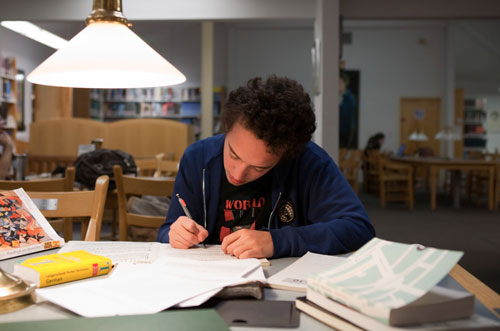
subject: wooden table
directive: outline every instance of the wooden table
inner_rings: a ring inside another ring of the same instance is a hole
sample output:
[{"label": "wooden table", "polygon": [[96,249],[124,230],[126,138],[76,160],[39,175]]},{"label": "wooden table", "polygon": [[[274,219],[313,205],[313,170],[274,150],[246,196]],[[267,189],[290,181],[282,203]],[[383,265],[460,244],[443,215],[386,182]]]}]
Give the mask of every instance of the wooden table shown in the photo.
[{"label": "wooden table", "polygon": [[495,209],[495,196],[494,192],[495,178],[495,169],[500,163],[497,161],[458,159],[430,158],[406,157],[391,157],[391,160],[397,161],[409,164],[416,168],[417,167],[425,167],[429,169],[430,181],[429,181],[431,197],[431,201],[430,202],[432,211],[436,209],[437,178],[438,170],[448,170],[452,171],[454,179],[453,196],[453,204],[457,209],[460,205],[460,171],[484,171],[488,173],[488,208],[490,211]]},{"label": "wooden table", "polygon": [[[479,308],[476,303],[475,312],[484,315],[485,310],[500,319],[500,315],[496,312],[500,307],[500,296],[494,291],[471,274],[461,266],[457,264],[443,280],[441,286],[447,287],[459,290],[463,287],[477,298],[484,306]],[[18,311],[0,315],[0,330],[2,323],[22,321],[45,320],[76,318],[78,316],[70,311],[49,302],[39,302],[39,303]],[[293,301],[298,297],[306,295],[302,292],[297,292],[281,290],[269,288],[265,288],[264,293],[264,300],[282,300]],[[295,331],[312,330],[325,331],[332,329],[308,315],[301,312],[300,325]],[[297,260],[297,257],[286,257],[288,258],[270,259],[270,266],[263,267],[264,273],[267,278],[281,270]],[[0,267],[11,274],[14,264],[19,261],[29,257],[40,256],[55,253],[58,249],[34,253],[26,256],[22,256],[0,261]],[[232,326],[230,330],[260,331],[264,328],[254,327],[238,327]]]}]

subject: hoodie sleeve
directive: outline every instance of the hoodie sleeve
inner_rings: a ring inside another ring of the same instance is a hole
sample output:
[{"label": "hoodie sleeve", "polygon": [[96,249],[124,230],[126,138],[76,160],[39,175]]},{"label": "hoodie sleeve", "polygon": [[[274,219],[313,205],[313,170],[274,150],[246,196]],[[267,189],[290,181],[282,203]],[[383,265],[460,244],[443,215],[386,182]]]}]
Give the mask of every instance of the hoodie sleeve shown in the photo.
[{"label": "hoodie sleeve", "polygon": [[179,164],[179,171],[175,180],[173,196],[167,214],[166,219],[159,229],[157,237],[157,241],[163,243],[169,243],[169,236],[170,226],[181,216],[185,216],[184,212],[176,196],[177,193],[185,200],[188,205],[189,210],[194,220],[200,220],[202,216],[202,208],[200,208],[200,201],[202,201],[201,184],[197,184],[201,181],[201,171],[196,171],[196,150],[192,145],[187,148]]},{"label": "hoodie sleeve", "polygon": [[308,251],[324,254],[337,254],[356,250],[376,235],[375,231],[362,204],[338,168],[331,159],[325,162],[312,162],[303,167],[303,173],[300,177],[302,191],[299,203],[303,211],[300,217],[305,219],[298,220],[299,226],[285,226],[278,229],[270,229],[274,247],[274,253],[273,258],[288,256],[301,256]]}]

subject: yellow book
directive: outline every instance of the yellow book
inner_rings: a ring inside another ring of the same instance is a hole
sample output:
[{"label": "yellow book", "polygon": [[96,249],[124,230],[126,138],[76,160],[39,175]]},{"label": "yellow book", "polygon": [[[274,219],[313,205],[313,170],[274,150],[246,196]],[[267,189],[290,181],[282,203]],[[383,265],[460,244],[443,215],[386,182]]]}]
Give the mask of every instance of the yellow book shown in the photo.
[{"label": "yellow book", "polygon": [[112,266],[111,260],[103,256],[92,254],[86,251],[80,250],[70,252],[53,254],[26,259],[21,263],[14,265],[14,274],[25,280],[33,282],[39,287],[44,287],[72,281],[92,277],[108,274]]}]

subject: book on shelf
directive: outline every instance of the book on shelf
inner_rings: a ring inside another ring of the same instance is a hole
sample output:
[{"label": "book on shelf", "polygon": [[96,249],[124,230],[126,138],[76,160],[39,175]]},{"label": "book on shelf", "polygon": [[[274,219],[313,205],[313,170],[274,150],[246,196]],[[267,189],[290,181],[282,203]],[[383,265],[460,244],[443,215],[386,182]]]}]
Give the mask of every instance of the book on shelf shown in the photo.
[{"label": "book on shelf", "polygon": [[432,289],[446,275],[462,256],[463,252],[426,247],[416,244],[411,245],[383,240],[374,238],[342,262],[329,270],[311,275],[307,282],[307,294],[314,293],[346,305],[370,317],[388,325],[405,325],[415,323],[429,322],[470,316],[473,311],[473,296],[444,299],[439,300]]},{"label": "book on shelf", "polygon": [[11,191],[0,191],[0,260],[44,250],[59,247],[64,245],[64,239],[59,236],[23,189],[21,188]]},{"label": "book on shelf", "polygon": [[23,279],[34,283],[39,287],[44,287],[72,281],[87,278],[99,276],[109,273],[112,267],[111,259],[103,256],[92,254],[83,250],[79,250],[63,253],[59,253],[30,258],[14,265],[14,270],[13,274]]}]

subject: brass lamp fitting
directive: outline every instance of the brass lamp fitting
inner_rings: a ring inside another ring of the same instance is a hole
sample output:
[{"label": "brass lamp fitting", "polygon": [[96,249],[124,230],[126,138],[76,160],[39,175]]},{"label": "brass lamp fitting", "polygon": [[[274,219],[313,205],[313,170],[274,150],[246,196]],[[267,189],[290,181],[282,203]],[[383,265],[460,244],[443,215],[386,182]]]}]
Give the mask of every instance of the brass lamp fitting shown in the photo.
[{"label": "brass lamp fitting", "polygon": [[122,1],[120,0],[93,0],[93,8],[91,13],[86,19],[86,24],[88,25],[94,22],[117,22],[123,24],[130,27],[132,25],[124,15],[123,16]]}]

